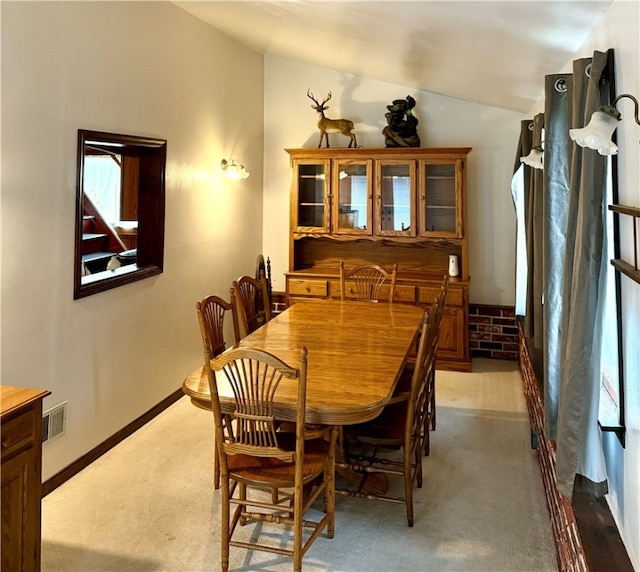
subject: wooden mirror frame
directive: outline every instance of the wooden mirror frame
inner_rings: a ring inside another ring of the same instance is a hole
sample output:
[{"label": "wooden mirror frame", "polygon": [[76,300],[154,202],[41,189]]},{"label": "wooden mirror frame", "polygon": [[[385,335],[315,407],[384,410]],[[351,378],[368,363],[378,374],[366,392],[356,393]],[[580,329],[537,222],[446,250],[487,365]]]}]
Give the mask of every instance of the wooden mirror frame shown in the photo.
[{"label": "wooden mirror frame", "polygon": [[[166,140],[78,129],[75,245],[74,260],[74,300],[84,297],[163,273],[164,245],[165,196]],[[139,160],[138,177],[138,186],[136,262],[116,269],[97,273],[86,276],[82,275],[84,191],[83,186],[85,158],[85,148],[90,142],[92,147],[102,148],[122,155],[135,157]]]}]

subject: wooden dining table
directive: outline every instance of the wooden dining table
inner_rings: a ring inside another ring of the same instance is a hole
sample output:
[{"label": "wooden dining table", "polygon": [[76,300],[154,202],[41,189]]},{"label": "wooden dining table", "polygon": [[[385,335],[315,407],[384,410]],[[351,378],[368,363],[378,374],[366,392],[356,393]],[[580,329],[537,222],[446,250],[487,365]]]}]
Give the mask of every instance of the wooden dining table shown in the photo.
[{"label": "wooden dining table", "polygon": [[[331,300],[309,300],[295,303],[239,342],[238,346],[259,349],[272,353],[292,367],[297,367],[302,346],[308,350],[306,422],[325,425],[348,425],[368,421],[378,415],[392,396],[397,382],[411,353],[418,335],[424,311],[413,305]],[[192,372],[183,382],[183,390],[197,407],[211,410],[211,398],[206,371],[202,365]],[[297,388],[285,378],[278,387],[274,404],[276,417],[285,421],[296,421]],[[231,390],[220,385],[218,389],[223,412],[232,412],[234,405]]]}]

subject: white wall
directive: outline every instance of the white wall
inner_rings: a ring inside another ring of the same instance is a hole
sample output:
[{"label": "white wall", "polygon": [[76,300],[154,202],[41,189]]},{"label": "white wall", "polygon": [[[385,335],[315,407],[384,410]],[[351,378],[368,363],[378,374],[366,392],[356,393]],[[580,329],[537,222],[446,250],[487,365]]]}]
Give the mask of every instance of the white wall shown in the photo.
[{"label": "white wall", "polygon": [[[271,257],[275,290],[284,290],[284,273],[288,269],[289,198],[289,157],[284,148],[314,147],[318,145],[317,115],[306,95],[309,88],[317,98],[324,98],[329,90],[333,94],[327,116],[333,118],[346,118],[354,121],[359,147],[385,147],[382,131],[386,124],[386,106],[394,99],[402,99],[411,94],[417,101],[415,114],[419,121],[418,129],[423,147],[474,147],[468,158],[468,220],[470,243],[471,302],[513,306],[514,302],[515,246],[515,221],[510,185],[521,120],[526,118],[520,114],[392,84],[344,74],[325,68],[308,65],[277,57],[267,56],[265,67],[265,95],[264,220],[263,251]],[[330,146],[345,147],[348,143],[346,137],[330,134]]]},{"label": "white wall", "polygon": [[[67,435],[44,445],[44,480],[80,457],[180,387],[184,377],[199,365],[202,355],[194,303],[208,293],[219,293],[227,298],[231,280],[244,272],[253,274],[262,239],[263,56],[249,50],[169,2],[71,2],[5,2],[1,4],[2,44],[2,355],[2,384],[47,388],[53,392],[45,401],[46,408],[68,400]],[[168,140],[165,252],[164,274],[77,301],[73,301],[73,275],[77,128],[159,137]],[[223,156],[241,159],[253,176],[239,183],[225,180],[216,172]]]},{"label": "white wall", "polygon": [[[622,449],[614,433],[604,433],[603,437],[610,491],[607,499],[635,569],[640,571],[640,345],[640,285],[623,276],[621,280],[623,352],[626,408],[626,448]],[[594,50],[605,52],[610,48],[614,48],[616,94],[628,93],[637,98],[640,94],[640,4],[635,0],[615,0],[599,24],[594,30],[585,43],[560,72],[572,73],[572,60],[591,56]],[[640,172],[638,142],[640,136],[639,129],[633,118],[633,102],[624,98],[617,106],[623,117],[617,129],[618,146],[619,204],[640,206]],[[621,216],[620,224],[621,254],[623,259],[633,262],[633,231],[631,220]],[[544,111],[543,98],[532,111],[531,115]]]}]

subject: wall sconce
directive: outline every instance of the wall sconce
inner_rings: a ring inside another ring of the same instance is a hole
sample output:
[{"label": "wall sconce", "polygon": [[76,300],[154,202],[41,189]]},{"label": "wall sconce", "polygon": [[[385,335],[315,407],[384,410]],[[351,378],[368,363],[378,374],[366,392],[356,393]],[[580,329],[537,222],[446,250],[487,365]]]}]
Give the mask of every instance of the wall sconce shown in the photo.
[{"label": "wall sconce", "polygon": [[543,169],[543,151],[541,147],[536,147],[531,149],[530,153],[525,157],[521,157],[520,161],[526,165],[536,169]]},{"label": "wall sconce", "polygon": [[531,132],[532,130],[532,147],[530,153],[526,156],[520,158],[520,161],[526,165],[535,169],[543,169],[543,154],[544,132],[544,114],[540,113],[535,116],[532,123],[530,123],[528,127]]},{"label": "wall sconce", "polygon": [[617,155],[618,147],[612,140],[612,136],[621,118],[621,114],[617,110],[615,106],[618,101],[623,98],[629,98],[634,102],[636,123],[640,126],[640,119],[638,115],[638,100],[634,97],[628,94],[621,94],[615,98],[610,106],[601,106],[593,113],[587,126],[577,129],[569,129],[569,137],[576,142],[579,146],[597,150],[600,155]]},{"label": "wall sconce", "polygon": [[245,179],[249,177],[250,173],[246,171],[244,165],[237,163],[233,158],[228,161],[226,159],[222,159],[221,164],[221,168],[227,178],[232,179]]}]

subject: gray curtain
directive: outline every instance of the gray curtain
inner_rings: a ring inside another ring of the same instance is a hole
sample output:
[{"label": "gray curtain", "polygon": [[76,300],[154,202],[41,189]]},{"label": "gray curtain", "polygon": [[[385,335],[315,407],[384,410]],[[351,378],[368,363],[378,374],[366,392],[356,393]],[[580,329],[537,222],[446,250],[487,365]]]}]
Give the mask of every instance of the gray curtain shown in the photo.
[{"label": "gray curtain", "polygon": [[[600,493],[606,489],[606,471],[597,420],[600,381],[597,359],[600,353],[600,341],[595,335],[601,331],[598,308],[601,268],[602,270],[606,172],[606,159],[595,151],[581,148],[574,144],[571,157],[570,190],[567,223],[560,344],[560,381],[558,389],[557,432],[557,463],[556,468],[558,488],[566,497],[571,498],[576,473],[581,474],[599,485]],[[607,60],[607,53],[594,52],[593,58],[574,61],[571,128],[580,128],[587,124],[593,112],[602,104],[601,83]]]},{"label": "gray curtain", "polygon": [[[524,209],[523,220],[518,220],[518,225],[523,224],[525,228],[526,242],[526,265],[527,269],[525,303],[524,301],[525,312],[523,323],[524,336],[534,340],[536,348],[542,348],[543,338],[542,299],[542,225],[543,209],[542,192],[543,170],[525,167],[522,173],[522,182]],[[521,133],[516,154],[516,162],[514,168],[514,177],[518,176],[521,157],[528,155],[532,148],[541,144],[544,115],[539,113],[533,120],[526,120],[521,122]],[[512,195],[517,212],[517,199],[515,195],[519,185],[512,181]]]},{"label": "gray curtain", "polygon": [[543,369],[545,373],[544,385],[545,389],[545,434],[555,441],[557,433],[557,411],[561,356],[560,351],[560,335],[563,304],[563,276],[565,264],[566,235],[570,185],[570,160],[572,145],[568,132],[571,125],[571,96],[573,88],[572,74],[549,75],[545,79],[545,115],[548,119],[545,131],[545,159],[543,194],[544,198],[543,236],[544,288],[543,328],[545,333],[544,340]]},{"label": "gray curtain", "polygon": [[[535,349],[542,349],[544,337],[543,318],[543,274],[544,270],[543,259],[543,235],[544,201],[543,193],[544,171],[540,169],[533,169],[532,178],[532,190],[530,200],[530,206],[527,219],[528,236],[527,247],[528,263],[529,267],[527,288],[527,314],[525,318],[525,331],[533,340]],[[540,113],[534,117],[533,138],[533,146],[538,148],[542,145],[544,122],[544,114]]]},{"label": "gray curtain", "polygon": [[532,183],[531,170],[522,163],[521,158],[527,156],[531,151],[533,144],[533,119],[521,120],[521,130],[515,158],[511,187],[512,196],[516,217],[516,266],[515,283],[516,287],[515,298],[515,307],[516,315],[524,321],[526,314],[527,286],[527,245],[526,213],[529,197],[531,193],[530,187]]},{"label": "gray curtain", "polygon": [[607,493],[606,470],[597,420],[599,401],[599,361],[602,332],[600,307],[603,269],[605,264],[603,246],[605,211],[606,159],[595,151],[580,148],[569,140],[568,129],[586,126],[594,110],[604,103],[602,96],[607,54],[595,51],[593,57],[575,61],[573,73],[545,77],[545,112],[534,118],[534,132],[537,124],[544,121],[544,171],[529,169],[528,200],[526,204],[528,276],[525,334],[537,349],[544,349],[545,433],[556,442],[556,469],[558,490],[570,499],[577,474],[585,476],[592,485],[592,492],[599,495]]}]

